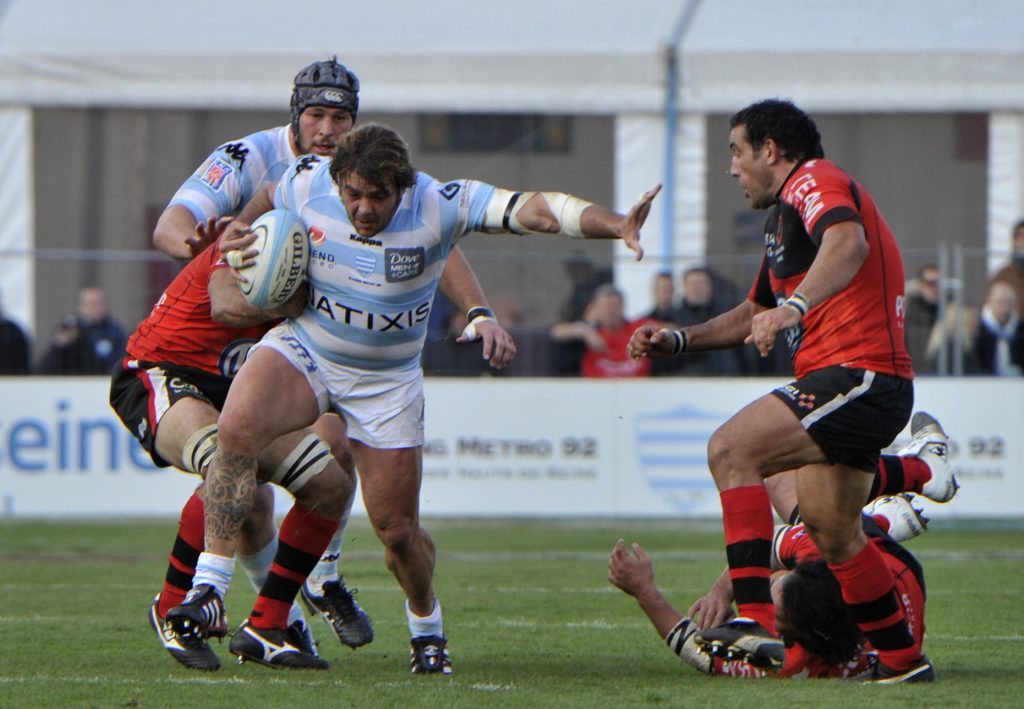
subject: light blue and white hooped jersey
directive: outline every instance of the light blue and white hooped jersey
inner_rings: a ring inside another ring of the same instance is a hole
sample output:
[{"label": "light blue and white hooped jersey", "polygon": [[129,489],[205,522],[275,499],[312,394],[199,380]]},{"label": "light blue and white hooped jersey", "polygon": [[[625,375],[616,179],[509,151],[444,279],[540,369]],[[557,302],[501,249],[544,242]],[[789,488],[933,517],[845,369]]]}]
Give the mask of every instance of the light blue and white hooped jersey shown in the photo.
[{"label": "light blue and white hooped jersey", "polygon": [[494,186],[473,180],[459,180],[442,183],[420,171],[413,187],[405,191],[390,225],[373,237],[361,237],[354,228],[329,172],[330,161],[306,154],[290,166],[276,189],[275,208],[289,208],[300,216],[310,233],[309,285],[311,298],[303,314],[292,322],[301,341],[315,355],[340,364],[369,369],[401,368],[418,363],[427,331],[429,313],[449,252],[462,236],[481,227]]},{"label": "light blue and white hooped jersey", "polygon": [[284,126],[255,133],[238,140],[226,143],[217,148],[179,189],[168,204],[187,207],[197,222],[210,218],[236,214],[260,189],[279,180],[289,165],[296,159],[289,141],[289,126]]}]

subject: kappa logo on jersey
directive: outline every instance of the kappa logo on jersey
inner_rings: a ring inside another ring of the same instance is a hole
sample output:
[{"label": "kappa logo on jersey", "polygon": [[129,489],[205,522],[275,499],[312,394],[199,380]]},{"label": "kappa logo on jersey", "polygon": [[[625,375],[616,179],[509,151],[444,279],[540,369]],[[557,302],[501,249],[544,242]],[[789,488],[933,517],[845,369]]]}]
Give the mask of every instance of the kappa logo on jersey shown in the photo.
[{"label": "kappa logo on jersey", "polygon": [[245,360],[251,347],[256,343],[255,339],[248,338],[235,341],[232,343],[221,353],[218,363],[218,369],[223,377],[233,378],[235,376]]},{"label": "kappa logo on jersey", "polygon": [[410,280],[422,275],[425,269],[425,248],[420,246],[415,248],[391,248],[385,249],[385,277],[388,282],[398,282]]},{"label": "kappa logo on jersey", "polygon": [[315,169],[314,168],[319,161],[318,157],[314,155],[305,155],[299,159],[294,171],[294,176],[298,176],[302,171]]},{"label": "kappa logo on jersey", "polygon": [[349,237],[350,241],[360,243],[371,246],[383,246],[382,241],[368,237],[366,237],[353,233]]},{"label": "kappa logo on jersey", "polygon": [[439,192],[446,200],[450,201],[457,195],[461,187],[458,183],[452,182],[446,184],[438,190]]},{"label": "kappa logo on jersey", "polygon": [[245,160],[250,150],[241,143],[232,143],[224,145],[221,149],[233,160],[237,163],[240,170],[244,165]]},{"label": "kappa logo on jersey", "polygon": [[217,192],[223,184],[226,178],[234,172],[234,167],[217,157],[206,169],[200,179],[212,189]]}]

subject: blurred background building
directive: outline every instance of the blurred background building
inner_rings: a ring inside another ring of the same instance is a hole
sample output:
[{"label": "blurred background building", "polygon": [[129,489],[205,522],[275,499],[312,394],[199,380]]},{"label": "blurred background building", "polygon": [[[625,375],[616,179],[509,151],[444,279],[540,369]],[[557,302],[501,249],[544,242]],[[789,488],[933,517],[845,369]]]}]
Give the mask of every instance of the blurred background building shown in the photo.
[{"label": "blurred background building", "polygon": [[[662,270],[676,275],[695,265],[708,266],[742,298],[760,259],[762,213],[752,211],[728,173],[728,116],[759,97],[791,98],[818,119],[827,154],[869,186],[904,249],[908,279],[927,263],[940,267],[940,321],[982,306],[989,274],[1009,260],[1011,229],[1024,213],[1024,6],[1017,0],[867,0],[863,2],[736,0],[522,0],[514,13],[498,0],[378,3],[247,0],[155,4],[102,0],[4,0],[0,4],[0,153],[7,177],[0,183],[0,272],[6,316],[26,328],[38,344],[56,328],[84,287],[99,286],[108,296],[112,315],[130,330],[145,315],[179,266],[149,247],[154,221],[182,180],[220,142],[285,122],[292,77],[306,63],[335,54],[362,79],[360,122],[382,120],[409,140],[417,166],[439,178],[469,177],[524,189],[564,189],[622,210],[656,181],[666,183],[645,230],[646,259],[638,265],[618,244],[475,235],[462,243],[492,301],[515,303],[518,331],[531,342],[557,320],[573,289],[565,264],[586,256],[625,293],[631,318],[652,310],[652,282]],[[957,347],[938,361],[938,371],[957,372]],[[521,374],[543,373],[547,359],[539,355]]]}]

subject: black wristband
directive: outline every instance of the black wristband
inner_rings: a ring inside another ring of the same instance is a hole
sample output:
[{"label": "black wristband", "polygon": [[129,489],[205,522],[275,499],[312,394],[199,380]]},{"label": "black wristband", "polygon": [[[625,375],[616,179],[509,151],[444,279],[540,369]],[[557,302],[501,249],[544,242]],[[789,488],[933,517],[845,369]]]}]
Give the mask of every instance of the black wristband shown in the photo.
[{"label": "black wristband", "polygon": [[673,335],[674,341],[673,348],[671,354],[680,354],[686,351],[688,344],[688,339],[686,334],[682,328],[677,330],[672,330],[671,333]]},{"label": "black wristband", "polygon": [[470,309],[467,314],[467,319],[470,323],[479,318],[488,318],[496,320],[493,312],[490,308],[479,306]]}]

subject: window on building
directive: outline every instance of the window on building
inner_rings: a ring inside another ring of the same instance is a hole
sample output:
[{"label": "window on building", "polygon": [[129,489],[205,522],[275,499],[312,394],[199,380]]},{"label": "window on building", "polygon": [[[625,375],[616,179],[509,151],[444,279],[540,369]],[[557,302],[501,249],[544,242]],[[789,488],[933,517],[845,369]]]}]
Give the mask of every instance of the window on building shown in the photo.
[{"label": "window on building", "polygon": [[568,116],[525,114],[428,114],[420,117],[420,136],[422,149],[431,152],[453,152],[457,153],[515,151],[547,153],[566,153],[572,149],[572,118]]}]

